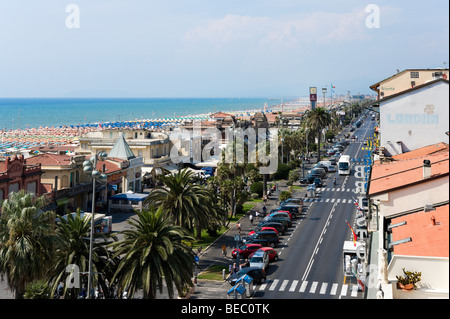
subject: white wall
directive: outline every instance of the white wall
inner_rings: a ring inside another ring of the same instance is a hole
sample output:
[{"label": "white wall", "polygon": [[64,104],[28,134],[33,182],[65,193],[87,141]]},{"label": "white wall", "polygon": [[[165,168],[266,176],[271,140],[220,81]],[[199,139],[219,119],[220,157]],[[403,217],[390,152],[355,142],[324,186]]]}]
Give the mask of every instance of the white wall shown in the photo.
[{"label": "white wall", "polygon": [[[449,88],[448,83],[440,81],[429,86],[399,96],[380,103],[380,116],[381,146],[386,148],[387,155],[393,155],[416,149],[422,147],[441,142],[449,143],[449,137],[445,134],[449,129]],[[403,149],[396,143],[400,140],[403,145]]]}]

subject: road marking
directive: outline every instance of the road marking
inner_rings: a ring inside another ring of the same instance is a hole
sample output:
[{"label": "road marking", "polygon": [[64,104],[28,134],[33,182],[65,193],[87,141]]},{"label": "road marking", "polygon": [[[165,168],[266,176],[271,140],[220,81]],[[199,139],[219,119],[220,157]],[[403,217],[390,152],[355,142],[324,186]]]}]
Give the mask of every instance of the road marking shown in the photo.
[{"label": "road marking", "polygon": [[356,297],[358,292],[358,285],[353,285],[352,288],[351,296],[354,297]]},{"label": "road marking", "polygon": [[282,284],[279,289],[279,291],[284,291],[286,287],[289,282],[289,280],[284,280]]},{"label": "road marking", "polygon": [[334,197],[333,199],[332,197],[331,202],[334,203],[335,201]]},{"label": "road marking", "polygon": [[319,293],[321,294],[325,294],[327,289],[328,283],[322,283],[322,285]]},{"label": "road marking", "polygon": [[290,292],[294,292],[297,285],[299,281],[297,280],[293,280],[293,281],[289,290]]},{"label": "road marking", "polygon": [[348,286],[349,285],[345,284],[342,286],[341,293],[340,295],[342,296],[346,296],[347,294]]},{"label": "road marking", "polygon": [[261,290],[261,291],[266,289],[267,285],[267,282],[266,282],[261,285],[259,290]]},{"label": "road marking", "polygon": [[275,279],[272,284],[269,288],[269,291],[271,291],[275,290],[277,283],[278,285],[279,280],[277,279]]},{"label": "road marking", "polygon": [[332,286],[330,293],[330,295],[336,295],[337,289],[338,288],[338,284],[336,283],[335,282]]},{"label": "road marking", "polygon": [[326,202],[329,202],[330,200],[330,198],[328,198],[327,197]]},{"label": "road marking", "polygon": [[305,291],[307,284],[308,286],[308,281],[303,281],[301,286],[299,292],[303,293]]},{"label": "road marking", "polygon": [[312,283],[311,287],[309,292],[311,293],[315,293],[318,283],[318,281],[317,283],[316,281]]}]

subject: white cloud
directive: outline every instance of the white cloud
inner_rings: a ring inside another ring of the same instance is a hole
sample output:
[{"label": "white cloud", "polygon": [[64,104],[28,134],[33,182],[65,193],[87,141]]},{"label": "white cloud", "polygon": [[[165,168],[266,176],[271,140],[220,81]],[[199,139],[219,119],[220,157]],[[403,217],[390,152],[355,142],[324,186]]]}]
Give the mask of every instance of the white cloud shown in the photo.
[{"label": "white cloud", "polygon": [[210,21],[204,25],[195,27],[186,33],[183,40],[185,45],[209,45],[216,49],[221,49],[228,46],[236,46],[242,49],[257,45],[257,50],[278,48],[278,50],[300,48],[305,44],[325,42],[363,40],[367,38],[365,30],[365,20],[366,14],[363,7],[359,10],[343,13],[316,12],[303,17],[291,18],[254,17],[247,15],[227,15],[223,18]]}]

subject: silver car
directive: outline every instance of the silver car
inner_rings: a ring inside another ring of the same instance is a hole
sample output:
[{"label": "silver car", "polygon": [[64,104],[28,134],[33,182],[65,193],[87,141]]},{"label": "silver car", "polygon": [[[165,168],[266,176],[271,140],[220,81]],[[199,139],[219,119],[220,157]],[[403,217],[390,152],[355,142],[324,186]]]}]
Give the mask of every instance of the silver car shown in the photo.
[{"label": "silver car", "polygon": [[249,267],[256,267],[260,268],[264,270],[268,267],[269,261],[269,256],[266,251],[261,250],[257,250],[250,259],[249,262]]}]

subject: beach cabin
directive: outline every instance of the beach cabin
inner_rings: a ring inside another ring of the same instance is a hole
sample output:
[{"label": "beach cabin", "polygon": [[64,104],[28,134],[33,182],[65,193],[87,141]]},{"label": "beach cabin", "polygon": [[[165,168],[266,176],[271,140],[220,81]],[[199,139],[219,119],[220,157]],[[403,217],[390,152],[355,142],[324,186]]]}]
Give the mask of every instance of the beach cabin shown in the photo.
[{"label": "beach cabin", "polygon": [[144,207],[144,202],[146,198],[147,198],[149,194],[141,193],[135,193],[130,191],[128,192],[119,194],[109,197],[108,214],[112,211],[132,211],[137,210],[142,211]]}]

